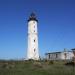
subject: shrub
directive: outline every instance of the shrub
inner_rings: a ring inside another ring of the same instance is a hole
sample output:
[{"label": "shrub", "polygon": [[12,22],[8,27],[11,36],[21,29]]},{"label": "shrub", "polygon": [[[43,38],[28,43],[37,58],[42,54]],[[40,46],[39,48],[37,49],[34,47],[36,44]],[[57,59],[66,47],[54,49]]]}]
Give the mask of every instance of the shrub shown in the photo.
[{"label": "shrub", "polygon": [[54,61],[49,61],[49,64],[54,64]]},{"label": "shrub", "polygon": [[34,66],[38,68],[42,68],[42,64],[40,62],[36,62],[36,60],[33,64]]},{"label": "shrub", "polygon": [[68,62],[66,63],[64,63],[66,64],[64,65],[75,66],[75,63],[73,62]]}]

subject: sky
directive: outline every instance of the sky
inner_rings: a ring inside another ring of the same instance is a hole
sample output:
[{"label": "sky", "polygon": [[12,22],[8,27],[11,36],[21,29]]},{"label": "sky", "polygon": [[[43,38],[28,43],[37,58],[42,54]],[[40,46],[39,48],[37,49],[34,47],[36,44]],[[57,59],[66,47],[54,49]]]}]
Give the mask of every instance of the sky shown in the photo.
[{"label": "sky", "polygon": [[38,23],[38,29],[39,45],[39,52],[41,57],[44,57],[45,53],[50,52],[59,51],[63,51],[64,49],[65,48],[69,50],[73,48],[75,48],[75,0],[0,0],[0,59],[19,59],[26,58],[27,50],[27,37],[28,23],[27,21],[29,17],[32,12],[36,12],[35,13],[39,22]]}]

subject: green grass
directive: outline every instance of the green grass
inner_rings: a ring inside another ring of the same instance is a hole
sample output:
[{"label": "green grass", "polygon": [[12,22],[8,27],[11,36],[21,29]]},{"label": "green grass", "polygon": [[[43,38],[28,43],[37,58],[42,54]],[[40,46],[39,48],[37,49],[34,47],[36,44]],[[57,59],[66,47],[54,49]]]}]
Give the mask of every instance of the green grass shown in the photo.
[{"label": "green grass", "polygon": [[41,62],[33,61],[0,61],[0,75],[75,75],[75,70],[73,66],[67,66],[63,64],[65,63],[61,62],[53,62],[55,63],[42,61]]}]

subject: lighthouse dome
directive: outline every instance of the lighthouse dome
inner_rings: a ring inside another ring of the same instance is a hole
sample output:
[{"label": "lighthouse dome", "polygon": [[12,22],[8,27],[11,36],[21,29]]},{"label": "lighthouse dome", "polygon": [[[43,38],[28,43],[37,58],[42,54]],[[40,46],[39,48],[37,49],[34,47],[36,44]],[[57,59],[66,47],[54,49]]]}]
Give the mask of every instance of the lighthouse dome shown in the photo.
[{"label": "lighthouse dome", "polygon": [[28,20],[29,21],[34,20],[38,22],[38,19],[37,21],[35,13],[32,12]]}]

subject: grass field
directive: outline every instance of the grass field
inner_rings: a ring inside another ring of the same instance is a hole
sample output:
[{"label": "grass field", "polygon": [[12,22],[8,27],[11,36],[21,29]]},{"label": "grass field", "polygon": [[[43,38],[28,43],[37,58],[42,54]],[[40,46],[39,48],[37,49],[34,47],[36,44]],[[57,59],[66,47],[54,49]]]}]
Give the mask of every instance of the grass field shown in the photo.
[{"label": "grass field", "polygon": [[35,61],[0,61],[0,75],[75,75],[75,71],[74,66],[67,66],[63,64],[65,63],[61,62],[50,62],[46,61],[48,62],[42,61],[41,62]]}]

